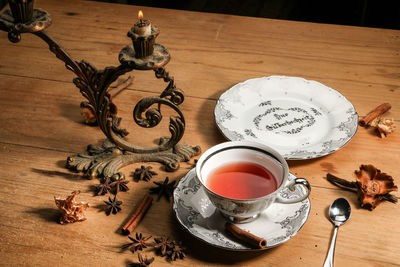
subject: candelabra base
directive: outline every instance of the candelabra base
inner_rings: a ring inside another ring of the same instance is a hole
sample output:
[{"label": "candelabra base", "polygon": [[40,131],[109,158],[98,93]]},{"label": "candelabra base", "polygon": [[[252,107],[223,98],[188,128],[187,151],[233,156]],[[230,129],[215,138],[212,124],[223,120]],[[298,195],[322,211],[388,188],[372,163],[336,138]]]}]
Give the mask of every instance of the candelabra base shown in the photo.
[{"label": "candelabra base", "polygon": [[[200,146],[191,146],[184,143],[177,144],[171,149],[159,152],[147,153],[134,153],[120,149],[113,143],[107,139],[100,146],[92,145],[87,146],[87,152],[68,157],[67,162],[67,168],[77,171],[83,172],[91,179],[98,177],[113,177],[117,179],[123,178],[125,175],[118,171],[121,167],[138,162],[158,162],[164,164],[167,171],[173,171],[178,169],[180,164],[179,163],[183,161],[189,161],[194,156],[198,155],[201,151]],[[169,141],[169,137],[160,137],[160,145],[161,145]]]}]

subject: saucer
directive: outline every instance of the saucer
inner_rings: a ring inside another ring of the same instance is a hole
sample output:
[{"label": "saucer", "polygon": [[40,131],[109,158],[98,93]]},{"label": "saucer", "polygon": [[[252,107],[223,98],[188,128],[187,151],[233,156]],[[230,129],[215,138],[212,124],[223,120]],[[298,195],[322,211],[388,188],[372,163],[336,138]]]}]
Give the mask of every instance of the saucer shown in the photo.
[{"label": "saucer", "polygon": [[356,133],[358,125],[358,115],[353,105],[339,92],[316,81],[312,81],[297,77],[275,76],[251,79],[235,85],[221,95],[215,107],[215,119],[217,125],[225,137],[232,141],[244,140],[258,142],[274,148],[286,159],[293,160],[300,160],[321,157],[337,151],[350,141]]},{"label": "saucer", "polygon": [[[220,213],[213,205],[205,194],[201,185],[196,178],[195,169],[192,169],[181,179],[174,191],[173,197],[174,197],[173,209],[178,220],[183,227],[191,234],[195,237],[213,246],[229,250],[242,251],[261,250],[251,248],[236,241],[224,232],[224,226],[226,221]],[[310,209],[310,202],[308,198],[301,202],[290,204],[273,203],[268,209],[261,213],[260,217],[254,221],[243,224],[235,224],[239,227],[255,235],[265,239],[267,243],[266,249],[277,246],[287,241],[297,234],[305,223],[309,215]],[[290,199],[306,193],[304,188],[299,186],[293,191],[286,189],[280,193],[282,197]],[[296,178],[293,174],[289,174],[289,181]]]}]

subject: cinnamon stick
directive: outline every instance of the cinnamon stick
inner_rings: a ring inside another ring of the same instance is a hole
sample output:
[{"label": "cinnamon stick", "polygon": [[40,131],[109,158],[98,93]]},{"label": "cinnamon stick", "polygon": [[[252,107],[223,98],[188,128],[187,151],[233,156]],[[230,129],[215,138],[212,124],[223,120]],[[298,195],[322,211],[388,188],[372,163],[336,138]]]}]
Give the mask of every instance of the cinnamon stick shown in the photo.
[{"label": "cinnamon stick", "polygon": [[253,248],[256,248],[261,249],[267,247],[267,241],[264,239],[256,236],[244,230],[243,230],[232,223],[230,222],[226,222],[225,227],[225,231],[227,232],[239,240],[244,242],[249,245]]},{"label": "cinnamon stick", "polygon": [[383,103],[377,107],[369,113],[359,122],[361,126],[365,126],[370,124],[371,120],[372,121],[379,116],[391,109],[391,104],[389,103]]},{"label": "cinnamon stick", "polygon": [[134,230],[142,219],[147,211],[150,207],[152,203],[153,199],[148,193],[147,193],[139,203],[135,209],[135,210],[130,218],[125,224],[122,228],[123,233],[128,234]]}]

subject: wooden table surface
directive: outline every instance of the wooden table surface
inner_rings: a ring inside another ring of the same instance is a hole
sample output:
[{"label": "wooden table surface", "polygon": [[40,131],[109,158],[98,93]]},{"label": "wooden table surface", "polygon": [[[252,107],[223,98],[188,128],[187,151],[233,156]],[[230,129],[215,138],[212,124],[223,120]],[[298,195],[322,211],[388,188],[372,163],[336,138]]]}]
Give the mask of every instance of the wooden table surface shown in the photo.
[{"label": "wooden table surface", "polygon": [[[24,34],[20,43],[9,43],[6,32],[0,32],[0,250],[1,265],[94,266],[123,266],[138,259],[131,251],[120,252],[120,247],[129,240],[117,231],[152,183],[130,181],[130,191],[119,194],[123,203],[122,213],[109,217],[99,208],[106,196],[95,197],[92,188],[99,180],[89,180],[64,168],[67,156],[85,151],[86,145],[97,143],[105,137],[98,128],[85,125],[79,111],[79,105],[83,98],[72,82],[73,74],[65,69],[64,64],[48,51],[47,45],[34,35]],[[185,91],[185,102],[181,105],[187,122],[183,141],[192,145],[200,145],[203,151],[225,140],[215,125],[213,112],[218,96],[233,85],[250,78],[273,75],[297,76],[318,81],[337,90],[353,103],[359,115],[363,116],[373,108],[384,102],[389,102],[394,106],[387,116],[400,123],[400,31],[275,20],[142,7],[144,15],[162,30],[157,40],[168,48],[173,58],[166,68],[175,78],[177,85]],[[187,258],[172,263],[173,266],[322,266],[328,249],[333,228],[327,217],[327,209],[335,198],[344,197],[348,199],[353,211],[351,218],[339,231],[335,256],[335,266],[400,266],[400,204],[384,203],[371,212],[360,208],[355,194],[338,189],[325,180],[327,172],[352,180],[354,171],[362,164],[372,164],[393,176],[396,184],[400,184],[400,135],[396,132],[384,139],[379,138],[370,130],[359,128],[354,138],[342,149],[330,155],[318,159],[289,162],[291,172],[307,179],[312,184],[310,217],[297,235],[282,245],[271,250],[253,253],[230,252],[214,248],[194,238],[185,232],[174,217],[171,204],[163,199],[155,202],[137,229],[144,234],[153,236],[168,235],[177,240],[181,240],[188,249]],[[118,52],[131,41],[126,34],[135,21],[139,7],[76,0],[64,1],[37,0],[34,7],[46,9],[52,16],[53,24],[47,31],[66,48],[76,60],[85,59],[99,68],[118,64]],[[132,133],[127,138],[137,144],[151,144],[157,137],[168,134],[166,126],[152,131],[136,127],[130,115],[134,106],[142,97],[159,94],[165,86],[162,82],[155,79],[153,73],[136,71],[132,85],[115,99],[125,127]],[[54,196],[67,196],[72,190],[81,190],[80,199],[90,202],[86,222],[64,225],[57,224],[59,213],[54,204]],[[193,159],[188,163],[183,163],[177,172],[167,174],[159,163],[149,163],[159,174],[151,181],[161,181],[167,176],[177,181],[192,167]],[[156,257],[153,266],[170,266],[171,264],[150,250],[145,255]],[[121,169],[127,176],[142,164],[138,163]]]}]

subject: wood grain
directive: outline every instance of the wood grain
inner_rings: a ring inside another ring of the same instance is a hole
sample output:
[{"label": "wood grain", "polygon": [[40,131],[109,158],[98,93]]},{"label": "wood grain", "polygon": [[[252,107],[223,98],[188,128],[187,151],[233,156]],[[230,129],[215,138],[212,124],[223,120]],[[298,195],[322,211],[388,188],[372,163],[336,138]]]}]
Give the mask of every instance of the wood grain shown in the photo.
[{"label": "wood grain", "polygon": [[[400,122],[400,53],[400,31],[275,20],[111,4],[87,1],[63,1],[37,0],[34,5],[50,12],[54,23],[47,31],[61,42],[76,59],[86,59],[100,68],[118,64],[118,52],[131,41],[125,35],[133,24],[139,7],[160,29],[161,33],[157,41],[164,44],[171,52],[172,59],[167,68],[185,93],[185,102],[181,105],[187,124],[183,141],[192,145],[200,145],[203,151],[212,146],[225,140],[215,125],[213,111],[219,95],[238,82],[256,77],[272,75],[298,76],[319,81],[337,90],[353,103],[360,116],[364,116],[374,107],[384,102],[390,102],[393,107],[386,115]],[[137,255],[127,251],[121,252],[119,247],[130,240],[116,232],[152,184],[130,182],[130,191],[119,194],[124,203],[122,212],[114,216],[106,216],[101,206],[106,197],[94,197],[93,187],[99,180],[88,180],[63,168],[67,156],[84,151],[86,145],[98,142],[104,138],[100,130],[83,124],[78,105],[83,99],[71,81],[74,77],[36,36],[24,34],[20,43],[14,45],[8,41],[6,33],[0,32],[0,215],[0,256],[4,265],[57,266],[81,266],[83,261],[88,266],[122,266],[137,260]],[[318,159],[289,162],[291,173],[307,178],[312,185],[310,217],[299,233],[291,240],[277,248],[257,253],[237,253],[214,248],[197,240],[184,231],[174,217],[170,204],[163,199],[154,203],[137,230],[147,235],[157,236],[166,234],[183,241],[188,248],[188,256],[185,260],[174,262],[174,266],[322,266],[329,244],[329,240],[333,227],[326,216],[328,206],[336,197],[345,197],[350,201],[353,211],[351,219],[339,230],[334,263],[338,266],[400,266],[400,229],[397,222],[400,210],[400,204],[383,203],[372,212],[358,208],[356,195],[336,188],[325,180],[326,172],[351,180],[354,171],[362,164],[373,164],[394,177],[396,185],[400,184],[400,172],[397,164],[400,160],[400,138],[397,131],[382,140],[370,130],[360,127],[352,141],[339,151]],[[134,83],[115,98],[123,124],[130,132],[128,140],[151,146],[160,135],[168,135],[166,128],[168,119],[153,131],[141,129],[132,122],[132,110],[137,101],[147,96],[159,94],[166,85],[154,78],[153,72],[131,72],[134,77]],[[65,196],[74,190],[81,190],[80,199],[89,201],[88,220],[82,223],[60,225],[56,223],[59,214],[54,204],[53,196]],[[181,167],[176,173],[165,173],[158,163],[149,164],[160,174],[152,179],[159,182],[167,176],[177,181],[191,168],[193,162],[181,163]],[[164,258],[156,257],[154,266],[171,266]],[[128,176],[139,164],[135,164],[121,169]],[[156,256],[152,250],[145,255]]]}]

